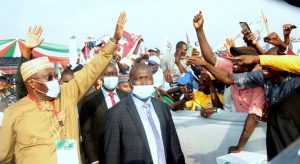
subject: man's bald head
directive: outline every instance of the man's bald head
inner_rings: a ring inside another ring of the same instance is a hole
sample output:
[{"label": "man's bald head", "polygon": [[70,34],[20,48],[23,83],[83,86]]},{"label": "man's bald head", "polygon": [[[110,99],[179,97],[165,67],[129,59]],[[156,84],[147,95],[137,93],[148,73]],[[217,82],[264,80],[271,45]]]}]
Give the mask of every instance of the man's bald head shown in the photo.
[{"label": "man's bald head", "polygon": [[143,63],[136,63],[131,69],[129,75],[130,80],[133,85],[151,85],[153,84],[152,69],[150,67]]}]

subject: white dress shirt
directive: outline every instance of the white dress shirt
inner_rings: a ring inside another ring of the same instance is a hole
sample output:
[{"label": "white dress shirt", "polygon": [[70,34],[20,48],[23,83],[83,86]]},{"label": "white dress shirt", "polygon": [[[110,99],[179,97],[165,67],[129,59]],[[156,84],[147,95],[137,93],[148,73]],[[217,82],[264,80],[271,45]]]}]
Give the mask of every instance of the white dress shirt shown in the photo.
[{"label": "white dress shirt", "polygon": [[[101,89],[103,93],[107,106],[107,110],[108,109],[112,107],[112,103],[111,98],[109,95],[109,93],[110,92],[106,91],[102,86]],[[116,103],[120,101],[119,97],[116,92],[116,89],[115,88],[112,92],[114,93],[115,104]]]}]

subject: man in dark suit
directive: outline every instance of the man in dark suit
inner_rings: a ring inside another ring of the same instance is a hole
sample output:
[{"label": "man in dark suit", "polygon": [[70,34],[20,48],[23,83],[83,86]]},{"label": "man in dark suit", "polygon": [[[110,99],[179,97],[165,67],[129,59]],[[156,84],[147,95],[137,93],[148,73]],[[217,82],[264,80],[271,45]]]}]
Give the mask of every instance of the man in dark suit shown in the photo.
[{"label": "man in dark suit", "polygon": [[150,95],[154,92],[152,72],[151,68],[142,63],[133,65],[129,75],[131,84],[133,85],[133,89],[132,93],[109,110],[106,117],[107,119],[104,134],[104,164],[118,164],[122,163],[127,164],[181,164],[186,163],[182,152],[177,134],[170,111],[166,104],[157,99],[150,97]]},{"label": "man in dark suit", "polygon": [[114,64],[109,64],[101,76],[102,83],[102,87],[98,90],[84,98],[81,105],[80,116],[80,122],[82,131],[83,143],[84,151],[88,159],[88,163],[96,164],[103,161],[103,132],[105,124],[105,116],[107,111],[118,102],[126,97],[129,93],[116,89],[118,81],[118,76],[117,69]]}]

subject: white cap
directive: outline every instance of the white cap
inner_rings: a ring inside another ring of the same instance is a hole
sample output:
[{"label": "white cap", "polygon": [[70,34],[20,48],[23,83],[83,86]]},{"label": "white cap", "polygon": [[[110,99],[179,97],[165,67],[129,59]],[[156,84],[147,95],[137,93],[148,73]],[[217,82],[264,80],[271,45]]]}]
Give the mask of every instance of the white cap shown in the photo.
[{"label": "white cap", "polygon": [[132,60],[128,58],[122,58],[120,61],[121,64],[125,64],[129,66],[130,68],[132,65]]}]

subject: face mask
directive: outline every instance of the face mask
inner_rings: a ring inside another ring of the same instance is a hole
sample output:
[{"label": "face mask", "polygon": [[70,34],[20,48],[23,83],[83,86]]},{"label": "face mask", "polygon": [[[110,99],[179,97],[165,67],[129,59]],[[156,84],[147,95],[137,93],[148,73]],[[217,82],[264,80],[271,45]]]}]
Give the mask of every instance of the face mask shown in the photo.
[{"label": "face mask", "polygon": [[111,77],[104,77],[103,79],[103,83],[104,87],[110,90],[114,90],[116,87],[118,83],[118,77],[114,76],[109,76]]},{"label": "face mask", "polygon": [[151,94],[155,91],[153,85],[133,85],[133,88],[132,93],[137,97],[141,99],[145,99],[149,98]]},{"label": "face mask", "polygon": [[47,93],[46,93],[35,88],[38,92],[42,93],[49,97],[53,98],[57,98],[58,97],[60,92],[60,88],[58,80],[54,80],[50,81],[44,83],[33,79],[34,81],[44,84],[47,88],[48,89]]}]

